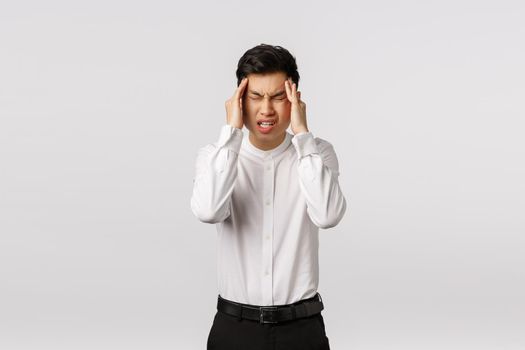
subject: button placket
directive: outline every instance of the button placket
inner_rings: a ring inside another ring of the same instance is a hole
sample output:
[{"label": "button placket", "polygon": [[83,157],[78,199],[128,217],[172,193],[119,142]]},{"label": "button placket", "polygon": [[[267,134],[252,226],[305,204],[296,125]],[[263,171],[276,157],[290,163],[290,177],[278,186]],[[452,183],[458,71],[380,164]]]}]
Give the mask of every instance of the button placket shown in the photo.
[{"label": "button placket", "polygon": [[264,204],[263,208],[262,247],[262,271],[263,275],[262,284],[262,295],[264,303],[268,305],[273,304],[273,222],[274,218],[273,211],[274,174],[273,159],[270,157],[264,160],[263,169],[263,198]]}]

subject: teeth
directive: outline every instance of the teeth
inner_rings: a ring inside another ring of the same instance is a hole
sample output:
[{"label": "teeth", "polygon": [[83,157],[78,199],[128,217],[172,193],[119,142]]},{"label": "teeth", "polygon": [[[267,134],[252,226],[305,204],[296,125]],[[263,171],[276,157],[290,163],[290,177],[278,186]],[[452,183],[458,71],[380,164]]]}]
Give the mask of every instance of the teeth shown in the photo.
[{"label": "teeth", "polygon": [[273,126],[274,123],[265,122],[262,122],[258,124],[263,128],[268,128],[272,126]]}]

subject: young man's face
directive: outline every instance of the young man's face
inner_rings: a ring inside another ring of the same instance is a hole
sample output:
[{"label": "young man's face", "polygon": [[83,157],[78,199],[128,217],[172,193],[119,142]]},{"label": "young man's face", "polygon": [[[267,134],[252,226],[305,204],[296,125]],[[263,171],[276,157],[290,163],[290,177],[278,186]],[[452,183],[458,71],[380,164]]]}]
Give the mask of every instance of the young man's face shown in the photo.
[{"label": "young man's face", "polygon": [[[291,104],[287,97],[284,83],[288,76],[283,72],[273,72],[275,73],[255,74],[248,74],[248,81],[243,98],[243,123],[250,132],[250,141],[257,147],[261,149],[271,149],[279,145],[284,139],[286,131],[290,123],[290,118]],[[272,126],[259,125],[262,120],[273,122]]]}]

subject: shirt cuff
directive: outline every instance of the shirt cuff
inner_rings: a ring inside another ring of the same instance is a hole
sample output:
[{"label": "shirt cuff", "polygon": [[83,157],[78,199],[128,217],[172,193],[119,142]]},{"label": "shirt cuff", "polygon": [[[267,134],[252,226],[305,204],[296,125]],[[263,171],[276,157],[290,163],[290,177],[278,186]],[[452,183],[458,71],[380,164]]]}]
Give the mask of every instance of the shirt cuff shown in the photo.
[{"label": "shirt cuff", "polygon": [[293,138],[292,137],[292,142],[296,150],[299,159],[307,155],[319,153],[313,134],[310,132],[300,132],[302,133],[295,134]]},{"label": "shirt cuff", "polygon": [[221,147],[229,149],[236,153],[239,153],[241,146],[243,138],[243,134],[242,129],[237,128],[232,126],[228,124],[222,126],[218,142],[218,147]]}]

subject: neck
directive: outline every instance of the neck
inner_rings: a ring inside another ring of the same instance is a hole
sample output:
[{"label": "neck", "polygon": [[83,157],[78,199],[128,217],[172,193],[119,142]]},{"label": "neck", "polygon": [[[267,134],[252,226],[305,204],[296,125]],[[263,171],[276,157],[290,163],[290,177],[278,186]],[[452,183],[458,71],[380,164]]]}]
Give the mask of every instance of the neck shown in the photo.
[{"label": "neck", "polygon": [[249,139],[252,144],[252,145],[261,150],[265,151],[270,150],[275,148],[279,145],[284,141],[286,136],[286,132],[276,139],[268,140],[259,140],[255,138],[253,133],[250,132],[249,137]]}]

